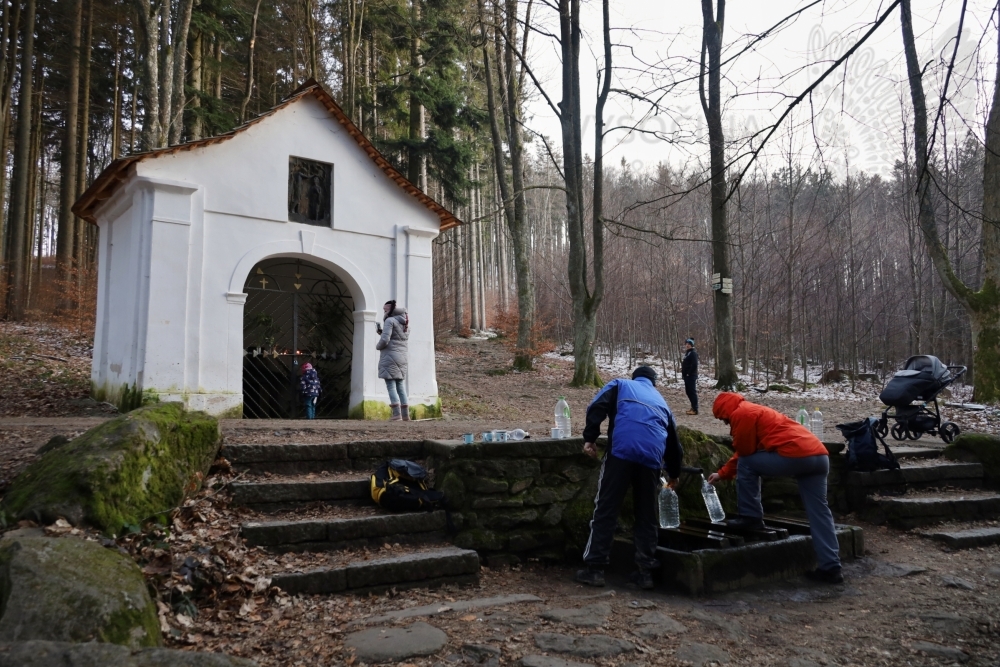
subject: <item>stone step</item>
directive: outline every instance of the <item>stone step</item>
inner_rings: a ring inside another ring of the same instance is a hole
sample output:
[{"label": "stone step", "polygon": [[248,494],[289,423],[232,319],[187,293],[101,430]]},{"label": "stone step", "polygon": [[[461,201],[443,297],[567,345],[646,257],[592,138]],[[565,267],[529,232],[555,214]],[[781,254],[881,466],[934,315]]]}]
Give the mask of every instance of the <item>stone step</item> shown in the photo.
[{"label": "stone step", "polygon": [[428,512],[381,514],[352,518],[255,522],[243,524],[240,531],[248,546],[266,547],[280,552],[293,551],[324,551],[377,546],[387,543],[416,544],[445,539],[447,520],[445,511]]},{"label": "stone step", "polygon": [[938,532],[930,531],[921,534],[925,537],[942,542],[954,549],[965,549],[1000,544],[1000,528],[978,528],[958,531],[942,531]]},{"label": "stone step", "polygon": [[906,459],[926,459],[941,458],[943,449],[926,447],[896,446],[890,445],[891,450],[897,459],[905,460]]},{"label": "stone step", "polygon": [[1000,518],[1000,495],[990,494],[966,496],[957,493],[925,497],[871,498],[868,506],[860,513],[862,518],[876,524],[887,524],[893,527],[907,529],[949,521],[973,521]]},{"label": "stone step", "polygon": [[297,474],[326,471],[330,472],[355,470],[372,471],[385,460],[390,458],[423,459],[424,440],[385,440],[342,443],[314,444],[228,444],[223,447],[222,454],[238,471],[269,472],[276,474]]},{"label": "stone step", "polygon": [[234,504],[262,511],[268,511],[286,509],[300,505],[317,502],[329,504],[358,504],[371,503],[370,486],[370,477],[363,477],[332,479],[294,479],[271,482],[237,482],[230,486]]},{"label": "stone step", "polygon": [[939,463],[915,465],[903,465],[897,470],[880,470],[872,472],[862,472],[854,471],[847,473],[846,481],[848,485],[868,488],[903,485],[910,488],[917,489],[932,486],[950,486],[964,488],[981,488],[984,472],[982,464],[976,463],[943,462]]},{"label": "stone step", "polygon": [[479,576],[479,557],[475,551],[449,547],[382,559],[353,562],[344,567],[319,569],[298,573],[282,573],[273,575],[272,584],[291,594],[332,594],[346,591],[378,593],[389,588],[429,587],[452,583],[475,583]]}]

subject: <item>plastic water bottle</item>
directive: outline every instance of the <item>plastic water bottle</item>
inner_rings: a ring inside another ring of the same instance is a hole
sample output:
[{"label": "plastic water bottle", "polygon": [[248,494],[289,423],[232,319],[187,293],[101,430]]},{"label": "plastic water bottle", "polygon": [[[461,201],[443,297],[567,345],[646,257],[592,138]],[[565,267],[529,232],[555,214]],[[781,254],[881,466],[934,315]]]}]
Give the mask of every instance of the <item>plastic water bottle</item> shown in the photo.
[{"label": "plastic water bottle", "polygon": [[809,415],[807,411],[803,405],[800,409],[795,420],[799,423],[807,428],[810,428]]},{"label": "plastic water bottle", "polygon": [[512,431],[508,431],[507,436],[508,440],[515,441],[519,441],[524,440],[527,434],[524,430],[520,429],[515,429]]},{"label": "plastic water bottle", "polygon": [[561,438],[569,438],[571,435],[571,429],[570,408],[564,397],[561,396],[555,407],[554,413],[555,419],[555,426],[561,430]]},{"label": "plastic water bottle", "polygon": [[661,488],[658,499],[659,511],[659,526],[664,529],[677,528],[680,524],[679,499],[675,491],[669,487],[667,481],[661,477]]},{"label": "plastic water bottle", "polygon": [[710,519],[712,523],[721,523],[725,518],[725,513],[717,494],[714,486],[707,481],[702,474],[703,485],[702,483],[702,493]]},{"label": "plastic water bottle", "polygon": [[810,419],[810,427],[813,434],[822,441],[824,434],[823,416],[818,407],[815,407]]}]

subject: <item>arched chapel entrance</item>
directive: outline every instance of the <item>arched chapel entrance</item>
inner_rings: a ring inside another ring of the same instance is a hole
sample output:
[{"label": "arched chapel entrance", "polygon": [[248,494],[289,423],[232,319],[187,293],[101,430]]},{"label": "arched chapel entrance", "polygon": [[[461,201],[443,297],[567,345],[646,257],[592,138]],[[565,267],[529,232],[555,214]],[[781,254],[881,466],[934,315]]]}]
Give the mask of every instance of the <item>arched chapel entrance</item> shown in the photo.
[{"label": "arched chapel entrance", "polygon": [[354,300],[345,283],[332,273],[308,261],[290,258],[273,258],[260,262],[252,269],[245,282],[244,291],[247,295],[243,321],[243,418],[295,419],[305,415],[298,391],[298,384],[302,364],[309,362],[316,368],[323,388],[317,407],[316,418],[347,418],[351,393],[351,369],[354,334]]}]

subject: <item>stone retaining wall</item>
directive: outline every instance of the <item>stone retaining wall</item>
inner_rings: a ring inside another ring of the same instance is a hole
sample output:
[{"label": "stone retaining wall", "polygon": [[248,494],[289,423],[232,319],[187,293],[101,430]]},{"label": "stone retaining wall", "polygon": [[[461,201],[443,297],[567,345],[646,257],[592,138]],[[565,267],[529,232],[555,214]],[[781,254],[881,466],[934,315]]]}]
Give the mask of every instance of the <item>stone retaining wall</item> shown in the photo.
[{"label": "stone retaining wall", "polygon": [[518,442],[465,444],[446,441],[428,441],[423,444],[428,467],[434,470],[436,488],[445,493],[454,512],[452,518],[458,532],[452,539],[457,546],[474,549],[485,555],[487,564],[509,563],[520,557],[540,557],[560,560],[567,556],[577,559],[587,538],[587,526],[592,514],[599,462],[582,455],[583,438],[571,438],[560,440],[527,440]]}]

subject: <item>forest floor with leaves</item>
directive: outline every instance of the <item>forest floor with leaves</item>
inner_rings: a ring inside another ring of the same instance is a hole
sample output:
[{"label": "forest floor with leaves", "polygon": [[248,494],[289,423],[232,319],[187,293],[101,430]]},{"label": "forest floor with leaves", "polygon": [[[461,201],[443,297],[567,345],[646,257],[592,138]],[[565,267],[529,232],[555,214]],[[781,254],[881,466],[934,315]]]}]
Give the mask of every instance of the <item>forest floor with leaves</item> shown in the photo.
[{"label": "forest floor with leaves", "polygon": [[[1000,546],[951,552],[917,535],[869,525],[850,515],[839,519],[865,528],[868,557],[845,567],[846,585],[825,587],[798,580],[694,600],[681,595],[631,592],[615,577],[603,592],[572,583],[573,566],[530,562],[510,569],[483,569],[479,585],[432,590],[394,591],[375,596],[289,596],[271,585],[265,573],[338,564],[342,557],[328,554],[276,554],[244,545],[238,525],[259,515],[230,505],[227,485],[239,477],[221,459],[211,472],[204,489],[171,514],[167,525],[153,525],[114,540],[59,524],[47,527],[50,534],[80,533],[131,554],[141,566],[156,597],[164,636],[170,646],[229,653],[255,659],[262,667],[293,665],[361,665],[344,645],[345,637],[386,611],[437,604],[434,616],[399,621],[403,626],[422,619],[446,632],[449,643],[433,658],[410,658],[412,667],[450,666],[477,652],[470,645],[493,647],[499,665],[515,665],[522,656],[541,652],[534,644],[535,633],[602,634],[632,642],[637,650],[597,663],[607,665],[681,665],[681,645],[708,644],[727,651],[735,665],[938,665],[934,645],[965,651],[971,665],[995,665],[1000,645]],[[585,406],[595,390],[570,388],[571,358],[542,357],[535,372],[512,372],[510,351],[503,340],[455,339],[438,351],[438,379],[445,411],[444,420],[406,423],[224,421],[226,442],[331,442],[383,437],[453,438],[467,431],[521,427],[533,433],[547,433],[555,400],[564,394],[572,406],[575,432],[580,433]],[[15,475],[54,434],[73,436],[103,421],[85,404],[74,411],[43,406],[81,399],[89,361],[86,344],[64,333],[65,343],[50,328],[0,328],[1,364],[19,379],[0,386],[5,418],[0,418],[0,477]],[[670,382],[661,388],[682,424],[719,434],[726,431],[707,411],[688,417],[682,386]],[[829,426],[879,412],[873,399],[819,402]],[[686,628],[669,636],[650,638],[637,634],[636,618],[652,609],[670,616]],[[543,601],[461,612],[448,610],[455,601],[519,594],[537,595]],[[595,627],[582,628],[540,618],[546,608],[584,608],[602,618]],[[945,412],[969,430],[1000,432],[997,413]],[[797,398],[769,393],[753,398],[793,415],[801,403]],[[41,354],[71,360],[60,374],[45,375]],[[351,555],[353,559],[378,558],[409,547],[389,546]],[[709,407],[715,392],[702,386],[702,404]]]}]

